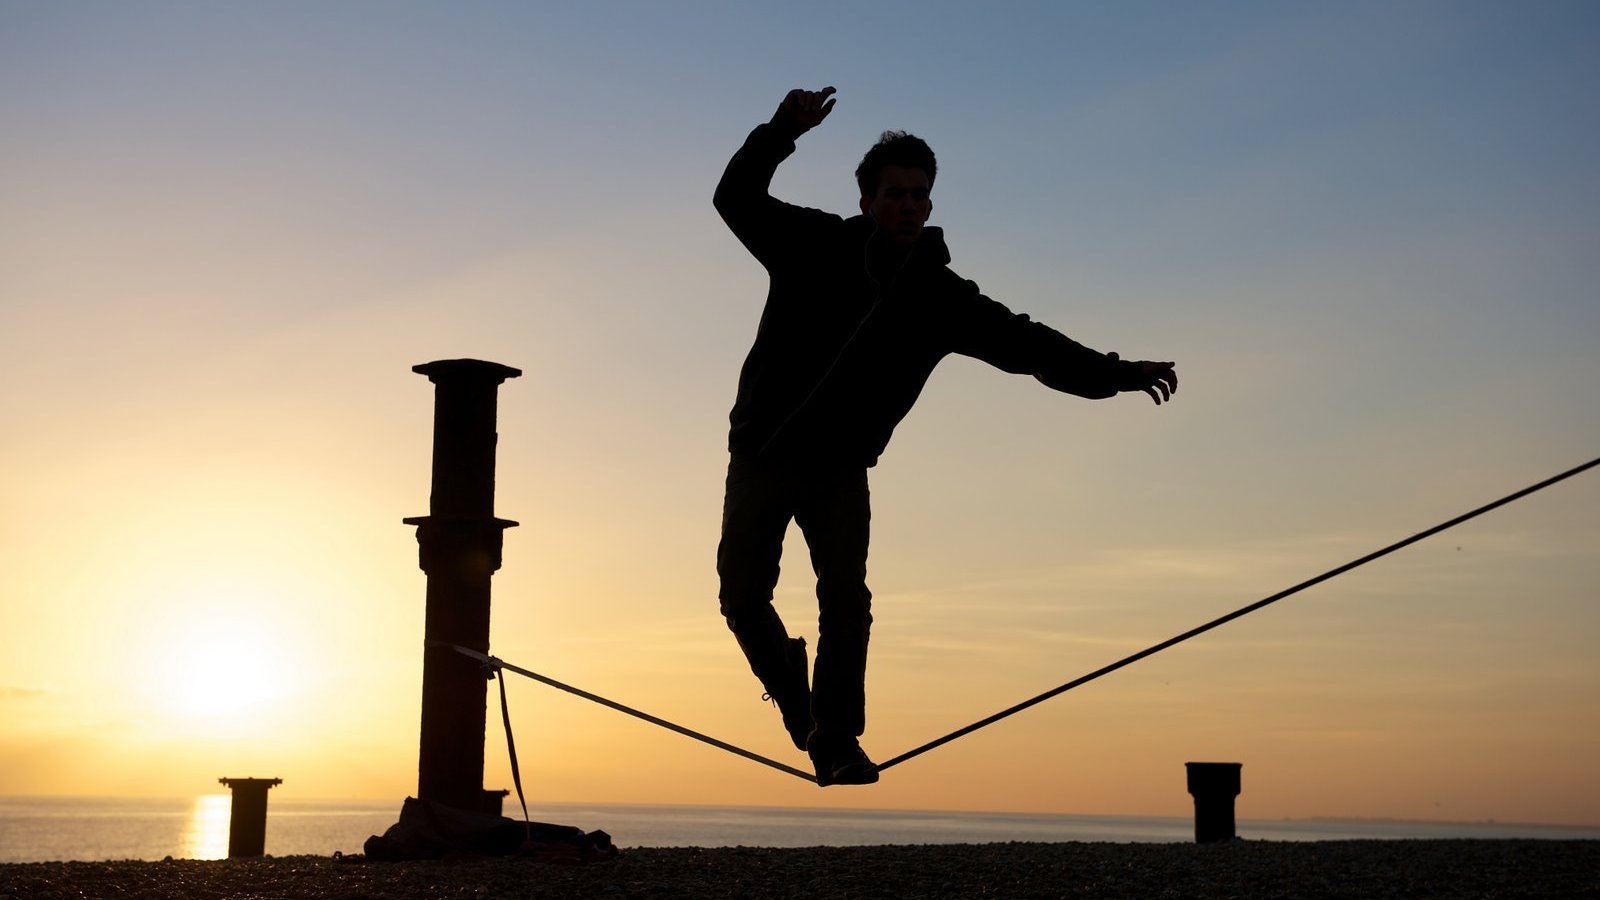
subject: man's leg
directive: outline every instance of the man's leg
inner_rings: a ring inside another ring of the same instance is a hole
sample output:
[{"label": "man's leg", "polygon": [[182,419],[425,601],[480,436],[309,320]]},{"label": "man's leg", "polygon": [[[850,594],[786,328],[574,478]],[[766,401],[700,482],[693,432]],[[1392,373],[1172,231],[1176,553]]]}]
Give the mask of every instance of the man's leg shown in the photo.
[{"label": "man's leg", "polygon": [[[866,585],[866,565],[870,532],[870,501],[865,468],[810,476],[797,506],[796,519],[805,534],[816,576],[819,605],[819,626],[812,706],[816,728],[812,736],[813,759],[818,763],[819,780],[833,775],[833,782],[866,783],[877,780],[876,770],[861,752],[857,740],[865,728],[865,669],[872,616],[870,610],[871,595]],[[823,772],[831,765],[849,768],[842,773]]]},{"label": "man's leg", "polygon": [[797,747],[804,750],[811,727],[810,704],[803,639],[791,639],[771,602],[779,574],[783,539],[793,512],[794,487],[782,468],[755,460],[735,458],[730,460],[725,493],[722,530],[717,559],[721,611],[763,688],[778,703],[787,730]]}]

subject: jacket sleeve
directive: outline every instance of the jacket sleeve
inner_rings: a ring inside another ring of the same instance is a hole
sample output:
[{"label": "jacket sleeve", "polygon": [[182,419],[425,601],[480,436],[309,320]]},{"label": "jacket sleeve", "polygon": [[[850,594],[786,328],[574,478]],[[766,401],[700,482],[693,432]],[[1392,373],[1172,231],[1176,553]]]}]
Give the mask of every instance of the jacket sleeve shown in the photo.
[{"label": "jacket sleeve", "polygon": [[1136,363],[1120,360],[1115,353],[1101,353],[1080,344],[1048,326],[1030,320],[1027,315],[1014,313],[1003,305],[981,294],[974,283],[965,281],[968,293],[956,333],[955,352],[976,358],[1009,373],[1031,375],[1047,387],[1089,399],[1104,399],[1114,396],[1135,377],[1138,367]]},{"label": "jacket sleeve", "polygon": [[769,270],[777,268],[793,253],[809,228],[837,216],[783,202],[770,195],[770,183],[779,164],[794,152],[799,133],[781,108],[770,122],[757,126],[729,162],[714,193],[713,203],[720,216],[749,251]]}]

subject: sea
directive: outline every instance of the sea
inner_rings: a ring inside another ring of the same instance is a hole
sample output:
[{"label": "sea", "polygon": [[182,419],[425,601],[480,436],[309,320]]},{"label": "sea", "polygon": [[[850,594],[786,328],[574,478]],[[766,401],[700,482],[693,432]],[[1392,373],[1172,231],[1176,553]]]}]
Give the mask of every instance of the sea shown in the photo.
[{"label": "sea", "polygon": [[[533,820],[608,832],[619,847],[730,846],[776,847],[1031,842],[1192,842],[1193,822],[1189,818],[888,810],[795,809],[770,807],[589,804],[545,804],[529,810]],[[226,858],[231,802],[229,794],[209,794],[184,798],[0,796],[0,863]],[[269,797],[265,850],[269,856],[359,854],[367,837],[384,831],[397,820],[402,800],[321,800]],[[1239,820],[1236,831],[1242,840],[1313,841],[1360,839],[1600,839],[1600,827],[1382,820]]]}]

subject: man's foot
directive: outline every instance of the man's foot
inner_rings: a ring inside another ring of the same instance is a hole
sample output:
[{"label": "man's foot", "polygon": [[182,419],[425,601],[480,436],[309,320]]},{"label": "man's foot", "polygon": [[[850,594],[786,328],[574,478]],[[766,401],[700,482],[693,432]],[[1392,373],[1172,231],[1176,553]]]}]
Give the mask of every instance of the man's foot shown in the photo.
[{"label": "man's foot", "polygon": [[808,683],[809,666],[804,638],[789,638],[785,654],[785,670],[783,674],[783,684],[779,690],[769,690],[762,698],[776,703],[782,715],[784,725],[797,749],[806,750],[813,724],[810,708],[810,691]]},{"label": "man's foot", "polygon": [[856,785],[876,783],[879,779],[878,768],[868,757],[854,738],[843,741],[812,742],[809,752],[815,768],[818,787],[847,784]]}]

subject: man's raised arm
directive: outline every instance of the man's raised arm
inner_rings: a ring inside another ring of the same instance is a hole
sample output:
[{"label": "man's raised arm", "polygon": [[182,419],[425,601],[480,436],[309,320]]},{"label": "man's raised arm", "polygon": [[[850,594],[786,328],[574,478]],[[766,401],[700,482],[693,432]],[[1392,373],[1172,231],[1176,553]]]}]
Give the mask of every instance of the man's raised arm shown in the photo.
[{"label": "man's raised arm", "polygon": [[714,206],[733,232],[758,260],[769,264],[790,232],[788,220],[800,210],[770,196],[770,183],[777,166],[793,152],[796,139],[823,121],[833,109],[835,88],[830,86],[818,91],[795,89],[788,93],[769,122],[757,127],[730,161],[715,191]]}]

